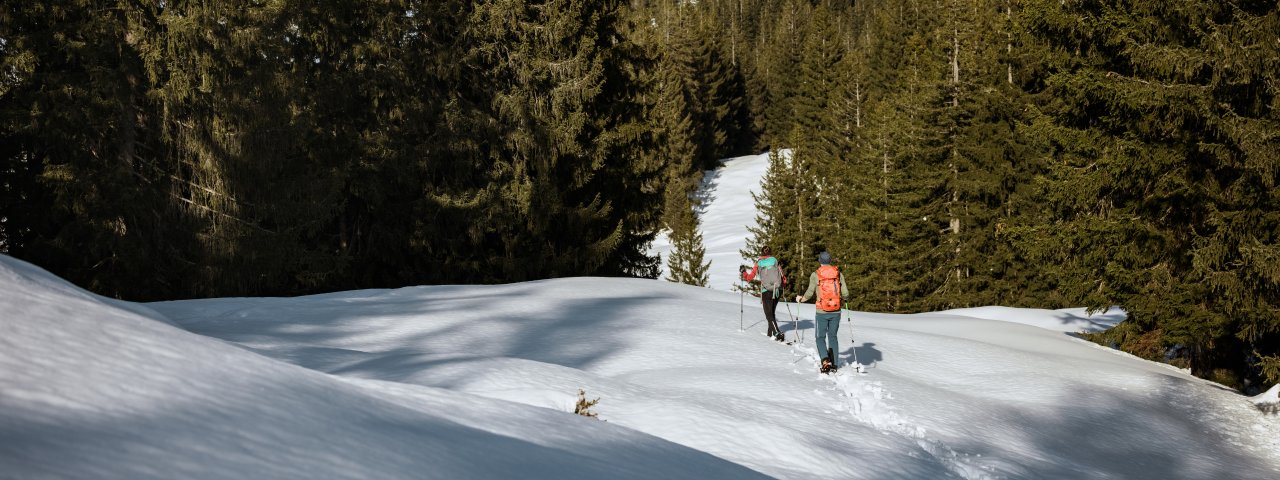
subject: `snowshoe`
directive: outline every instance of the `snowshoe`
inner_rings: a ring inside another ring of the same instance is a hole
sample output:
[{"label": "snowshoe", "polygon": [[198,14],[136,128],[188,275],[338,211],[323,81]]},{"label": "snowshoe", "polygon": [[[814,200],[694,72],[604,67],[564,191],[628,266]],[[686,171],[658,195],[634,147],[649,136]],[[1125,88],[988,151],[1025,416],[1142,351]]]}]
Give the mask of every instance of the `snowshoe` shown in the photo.
[{"label": "snowshoe", "polygon": [[778,334],[774,336],[774,339],[778,341],[783,343],[787,343],[783,334],[779,333]]},{"label": "snowshoe", "polygon": [[834,371],[835,367],[833,363],[828,359],[824,358],[821,363],[820,372],[825,374]]}]

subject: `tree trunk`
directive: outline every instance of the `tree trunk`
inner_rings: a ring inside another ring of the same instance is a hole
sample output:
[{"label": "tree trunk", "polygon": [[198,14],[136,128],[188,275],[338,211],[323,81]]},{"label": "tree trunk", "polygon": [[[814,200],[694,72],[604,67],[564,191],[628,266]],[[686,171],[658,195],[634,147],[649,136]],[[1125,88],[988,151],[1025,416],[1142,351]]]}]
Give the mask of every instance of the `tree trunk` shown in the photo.
[{"label": "tree trunk", "polygon": [[1007,0],[1006,5],[1006,20],[1008,25],[1009,31],[1007,34],[1007,38],[1006,51],[1008,59],[1007,70],[1007,83],[1013,85],[1012,45],[1012,34],[1011,6],[1012,0]]}]

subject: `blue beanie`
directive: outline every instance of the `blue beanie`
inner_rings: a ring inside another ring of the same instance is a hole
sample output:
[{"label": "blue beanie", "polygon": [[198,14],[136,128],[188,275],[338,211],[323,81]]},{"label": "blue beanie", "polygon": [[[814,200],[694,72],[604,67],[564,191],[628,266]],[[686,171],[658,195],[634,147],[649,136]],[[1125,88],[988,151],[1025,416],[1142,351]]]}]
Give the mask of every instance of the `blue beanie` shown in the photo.
[{"label": "blue beanie", "polygon": [[818,259],[819,263],[823,265],[827,265],[831,263],[831,256],[829,252],[824,251],[819,254]]}]

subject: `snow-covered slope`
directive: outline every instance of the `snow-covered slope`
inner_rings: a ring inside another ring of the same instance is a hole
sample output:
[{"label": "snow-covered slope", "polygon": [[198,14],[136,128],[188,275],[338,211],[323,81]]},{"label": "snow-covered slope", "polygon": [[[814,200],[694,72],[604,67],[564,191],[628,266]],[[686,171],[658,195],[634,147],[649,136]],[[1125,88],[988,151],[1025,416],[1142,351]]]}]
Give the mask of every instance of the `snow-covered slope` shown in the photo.
[{"label": "snow-covered slope", "polygon": [[[598,422],[571,414],[573,390],[556,391],[563,406],[530,406],[419,382],[386,382],[376,377],[396,377],[410,357],[387,352],[377,355],[389,375],[332,375],[261,355],[235,344],[178,329],[146,307],[103,299],[75,288],[30,265],[5,256],[0,260],[0,445],[0,478],[452,478],[747,478],[760,475],[725,460],[613,423]],[[385,318],[377,312],[396,311],[395,317],[443,326],[414,312],[433,303],[426,297],[397,300],[395,292],[363,292],[312,299],[267,302],[285,310],[242,323],[233,315],[216,324],[231,336],[266,337],[354,327],[362,316]],[[353,354],[302,341],[293,347],[273,349],[272,354],[314,360]],[[353,317],[298,315],[332,303],[354,302],[370,309]],[[260,301],[226,300],[249,309]],[[410,349],[414,336],[397,341]],[[278,321],[305,318],[304,324]],[[416,374],[435,377],[428,369]]]},{"label": "snow-covered slope", "polygon": [[[750,193],[762,193],[761,182],[768,167],[769,153],[725,159],[720,168],[704,172],[704,178],[699,190],[699,195],[702,202],[700,209],[701,230],[706,251],[705,259],[709,262],[708,277],[708,287],[719,290],[733,291],[733,287],[738,281],[738,266],[750,263],[739,254],[750,234],[747,227],[756,225],[754,200]],[[658,277],[665,277],[666,263],[672,247],[666,233],[660,233],[651,246],[649,254],[661,254],[663,274]],[[782,155],[789,155],[790,150],[783,150]]]},{"label": "snow-covered slope", "polygon": [[[1049,329],[954,314],[891,315],[858,313],[841,330],[841,360],[867,364],[869,375],[857,375],[850,367],[828,377],[816,372],[810,305],[780,307],[789,338],[803,332],[805,341],[789,346],[765,339],[760,311],[748,304],[740,333],[738,294],[647,280],[579,278],[490,286],[441,286],[359,291],[294,298],[217,299],[154,303],[127,309],[76,289],[25,263],[0,256],[0,411],[0,478],[749,478],[757,473],[780,478],[1273,478],[1280,465],[1280,421],[1259,411],[1249,399],[1168,368],[1124,356]],[[570,414],[578,389],[584,389],[604,423]]]}]

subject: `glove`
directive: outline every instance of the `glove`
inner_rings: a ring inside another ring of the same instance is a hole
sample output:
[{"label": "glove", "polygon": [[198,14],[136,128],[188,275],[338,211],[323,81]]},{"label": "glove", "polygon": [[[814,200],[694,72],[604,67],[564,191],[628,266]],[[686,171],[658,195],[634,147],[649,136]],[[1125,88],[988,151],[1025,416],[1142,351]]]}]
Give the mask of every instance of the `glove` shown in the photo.
[{"label": "glove", "polygon": [[797,303],[801,303],[802,301],[802,296],[799,296],[799,295],[795,297],[795,302]]},{"label": "glove", "polygon": [[739,270],[740,273],[745,273],[747,269],[748,268],[744,265],[740,265]]}]

